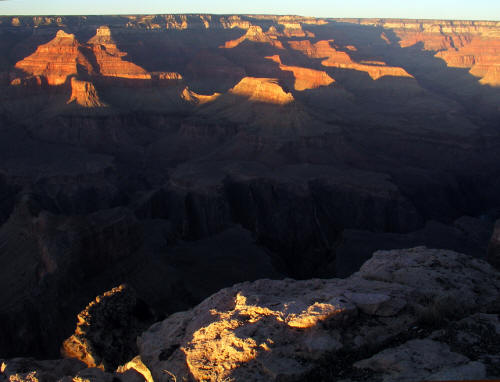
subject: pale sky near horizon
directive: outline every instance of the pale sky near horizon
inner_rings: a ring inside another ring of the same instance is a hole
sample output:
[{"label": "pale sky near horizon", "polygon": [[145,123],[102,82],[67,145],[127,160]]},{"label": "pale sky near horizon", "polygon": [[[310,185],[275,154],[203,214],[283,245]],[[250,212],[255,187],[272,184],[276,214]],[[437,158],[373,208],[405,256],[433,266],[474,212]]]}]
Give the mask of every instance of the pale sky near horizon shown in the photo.
[{"label": "pale sky near horizon", "polygon": [[254,0],[245,2],[234,0],[189,0],[170,2],[162,0],[61,0],[0,0],[0,15],[65,15],[126,14],[191,13],[238,14],[293,14],[306,16],[327,17],[360,17],[451,19],[482,20],[500,20],[500,0],[373,0]]}]

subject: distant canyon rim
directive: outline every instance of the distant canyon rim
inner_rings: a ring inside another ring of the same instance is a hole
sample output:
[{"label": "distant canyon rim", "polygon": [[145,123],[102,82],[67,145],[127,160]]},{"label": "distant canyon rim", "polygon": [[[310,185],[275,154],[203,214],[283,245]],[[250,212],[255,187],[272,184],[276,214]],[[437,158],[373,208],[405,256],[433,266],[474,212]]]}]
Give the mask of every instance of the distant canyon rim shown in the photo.
[{"label": "distant canyon rim", "polygon": [[495,220],[500,217],[500,21],[473,21],[317,18],[292,16],[221,15],[139,15],[133,16],[0,16],[0,260],[0,356],[58,357],[62,342],[73,333],[76,315],[96,296],[126,282],[159,318],[194,306],[209,295],[239,282],[261,279],[348,277],[376,251],[420,246],[448,249],[485,259]]}]

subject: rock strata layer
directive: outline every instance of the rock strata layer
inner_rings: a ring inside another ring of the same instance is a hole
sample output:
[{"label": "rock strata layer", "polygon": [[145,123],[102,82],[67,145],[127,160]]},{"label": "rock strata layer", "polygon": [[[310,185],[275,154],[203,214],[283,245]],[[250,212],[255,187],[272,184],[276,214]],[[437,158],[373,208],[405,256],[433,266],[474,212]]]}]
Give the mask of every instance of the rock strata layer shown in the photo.
[{"label": "rock strata layer", "polygon": [[33,76],[41,76],[45,77],[49,85],[60,85],[64,83],[69,76],[78,74],[78,68],[82,67],[88,72],[93,71],[92,66],[81,50],[81,46],[73,34],[66,33],[60,29],[54,39],[47,43],[38,47],[35,53],[16,63],[16,68],[21,69]]},{"label": "rock strata layer", "polygon": [[102,102],[101,102],[98,95],[94,85],[90,82],[86,81],[80,81],[73,77],[71,80],[71,87],[72,91],[70,99],[69,98],[68,103],[74,102],[79,105],[85,107],[102,107],[107,106]]}]

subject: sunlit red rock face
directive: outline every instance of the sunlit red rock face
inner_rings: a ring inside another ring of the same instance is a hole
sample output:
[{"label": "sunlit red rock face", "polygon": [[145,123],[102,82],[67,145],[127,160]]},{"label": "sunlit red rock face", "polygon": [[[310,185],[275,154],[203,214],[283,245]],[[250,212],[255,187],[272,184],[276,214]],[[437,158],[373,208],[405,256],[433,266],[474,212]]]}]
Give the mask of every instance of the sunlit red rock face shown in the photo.
[{"label": "sunlit red rock face", "polygon": [[242,42],[247,41],[262,43],[268,44],[275,47],[279,49],[284,49],[282,44],[277,38],[274,29],[270,30],[270,33],[264,33],[260,26],[250,26],[245,34],[241,37],[237,39],[226,42],[223,47],[229,49],[234,48],[241,44]]},{"label": "sunlit red rock face", "polygon": [[207,95],[197,94],[198,93],[191,91],[187,86],[183,91],[181,95],[182,98],[186,101],[194,104],[199,105],[206,103],[211,102],[217,99],[220,95],[220,93],[215,93],[211,95]]},{"label": "sunlit red rock face", "polygon": [[308,40],[301,41],[288,41],[291,48],[302,52],[310,58],[323,58],[322,65],[328,67],[332,67],[350,69],[366,72],[374,81],[384,76],[405,77],[413,77],[402,68],[387,66],[384,62],[376,61],[370,62],[369,64],[363,63],[358,63],[353,61],[347,52],[337,50],[337,49],[331,46],[333,40],[327,41],[323,40],[313,44]]},{"label": "sunlit red rock face", "polygon": [[95,36],[88,41],[88,43],[91,47],[97,62],[98,67],[97,69],[99,74],[106,77],[115,77],[133,79],[139,79],[146,80],[151,79],[151,75],[147,71],[131,62],[127,61],[122,58],[127,55],[127,54],[119,50],[111,36],[111,32],[108,26],[103,26],[98,28]]},{"label": "sunlit red rock face", "polygon": [[[104,26],[97,29],[96,35],[89,40],[88,44],[80,44],[73,34],[68,34],[61,30],[57,32],[56,37],[48,43],[38,47],[35,53],[17,63],[15,67],[22,70],[30,75],[45,77],[49,85],[63,85],[69,76],[77,76],[81,74],[120,78],[150,80],[152,75],[137,65],[122,58],[128,54],[119,50],[112,38],[110,29]],[[76,99],[79,104],[86,106],[99,103],[95,101],[96,95],[89,95],[93,100],[82,100],[84,90],[81,83],[72,83],[73,93],[70,100]],[[181,77],[178,73],[157,74],[159,79],[177,79]],[[89,53],[94,59],[96,64],[92,64],[88,58]],[[85,92],[96,92],[88,88]]]},{"label": "sunlit red rock face", "polygon": [[94,86],[91,82],[85,81],[80,81],[73,77],[71,80],[71,87],[72,91],[71,96],[68,102],[69,103],[75,102],[79,105],[85,107],[102,107],[106,105],[101,102],[99,98],[96,90]]},{"label": "sunlit red rock face", "polygon": [[42,76],[46,78],[49,85],[60,85],[66,82],[68,76],[78,74],[78,67],[81,66],[88,72],[92,72],[93,68],[87,59],[82,53],[80,49],[81,46],[73,34],[68,34],[61,30],[57,32],[56,37],[48,43],[40,46],[35,53],[15,64],[16,68],[21,69],[31,75],[36,76]]},{"label": "sunlit red rock face", "polygon": [[230,91],[230,93],[239,96],[246,98],[250,101],[257,102],[261,102],[282,105],[292,102],[294,99],[292,94],[284,90],[278,83],[277,79],[267,78],[263,78],[245,77],[234,87]]},{"label": "sunlit red rock face", "polygon": [[495,86],[500,86],[500,40],[474,38],[469,42],[465,42],[462,47],[456,48],[451,48],[437,53],[436,57],[442,58],[450,67],[465,68],[469,68],[472,75],[480,78],[480,84]]},{"label": "sunlit red rock face", "polygon": [[436,56],[444,60],[449,67],[468,68],[471,74],[479,78],[482,85],[500,86],[500,23],[493,21],[452,21],[436,20],[432,21],[404,20],[365,20],[360,23],[367,25],[378,25],[395,32],[400,46],[406,48],[421,43],[426,50],[437,51]]},{"label": "sunlit red rock face", "polygon": [[329,76],[326,72],[312,69],[294,66],[283,65],[279,55],[273,55],[275,56],[265,57],[279,64],[280,69],[284,71],[291,71],[295,78],[295,82],[294,86],[295,90],[300,91],[309,89],[313,89],[317,88],[321,86],[327,86],[334,82],[334,79]]}]

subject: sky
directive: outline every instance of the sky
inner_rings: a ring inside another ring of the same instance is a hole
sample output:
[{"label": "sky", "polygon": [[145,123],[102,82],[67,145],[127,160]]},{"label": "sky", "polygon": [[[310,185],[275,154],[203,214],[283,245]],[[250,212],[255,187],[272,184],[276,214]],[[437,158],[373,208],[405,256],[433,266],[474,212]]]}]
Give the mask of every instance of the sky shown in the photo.
[{"label": "sky", "polygon": [[448,19],[485,20],[500,20],[500,0],[319,0],[253,0],[249,1],[231,0],[179,0],[175,1],[155,0],[0,0],[0,15],[31,15],[128,14],[183,13],[244,14],[289,14],[322,17],[361,17]]}]

